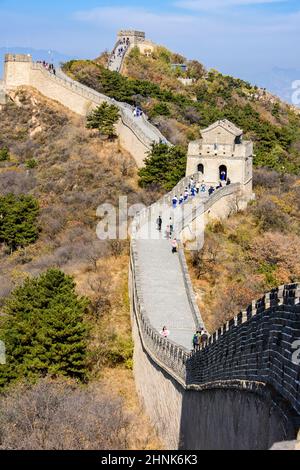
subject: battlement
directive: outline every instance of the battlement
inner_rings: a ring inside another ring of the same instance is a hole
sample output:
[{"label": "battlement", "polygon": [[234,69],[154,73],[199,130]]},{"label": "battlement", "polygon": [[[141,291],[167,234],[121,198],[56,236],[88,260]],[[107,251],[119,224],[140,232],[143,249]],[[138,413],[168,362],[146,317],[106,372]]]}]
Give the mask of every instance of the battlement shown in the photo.
[{"label": "battlement", "polygon": [[7,63],[8,62],[24,62],[31,63],[33,62],[32,57],[30,54],[26,55],[27,54],[6,54],[5,57],[4,61]]},{"label": "battlement", "polygon": [[121,38],[127,37],[130,38],[134,38],[140,40],[145,40],[146,37],[145,32],[133,30],[120,30],[118,33],[118,37]]}]

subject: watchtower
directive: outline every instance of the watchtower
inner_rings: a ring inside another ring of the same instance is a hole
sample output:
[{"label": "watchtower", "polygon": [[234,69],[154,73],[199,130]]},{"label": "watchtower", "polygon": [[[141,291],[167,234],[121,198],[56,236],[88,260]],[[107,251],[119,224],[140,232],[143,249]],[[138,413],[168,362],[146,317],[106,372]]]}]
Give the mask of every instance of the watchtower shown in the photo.
[{"label": "watchtower", "polygon": [[4,75],[4,85],[7,90],[16,88],[19,86],[29,86],[31,79],[31,71],[33,63],[32,56],[24,54],[5,54]]},{"label": "watchtower", "polygon": [[202,174],[201,178],[205,184],[215,186],[222,182],[224,185],[227,182],[236,183],[240,183],[244,192],[252,196],[253,162],[253,142],[243,140],[243,131],[226,119],[218,121],[207,128],[201,131],[202,139],[189,143],[187,166],[187,176],[193,174],[198,171]]},{"label": "watchtower", "polygon": [[141,54],[149,56],[153,53],[155,47],[154,43],[146,39],[146,35],[145,32],[133,30],[122,30],[118,32],[118,43],[122,43],[128,46],[128,51],[129,51],[136,47],[139,49]]},{"label": "watchtower", "polygon": [[118,32],[118,40],[125,43],[129,43],[134,47],[138,45],[140,43],[145,41],[145,32],[138,31],[134,30],[122,30]]}]

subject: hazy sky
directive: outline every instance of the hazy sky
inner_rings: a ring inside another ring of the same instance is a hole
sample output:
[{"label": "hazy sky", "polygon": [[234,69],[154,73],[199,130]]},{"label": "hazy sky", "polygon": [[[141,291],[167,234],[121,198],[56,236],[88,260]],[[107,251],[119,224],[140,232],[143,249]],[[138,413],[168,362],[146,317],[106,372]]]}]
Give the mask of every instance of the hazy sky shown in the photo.
[{"label": "hazy sky", "polygon": [[39,49],[52,49],[71,56],[94,57],[106,48],[110,49],[114,44],[116,31],[120,28],[132,28],[145,30],[149,38],[189,57],[198,59],[208,66],[217,68],[224,72],[250,79],[268,72],[274,67],[293,69],[299,69],[300,45],[300,0],[175,0],[159,1],[129,0],[125,2],[120,0],[54,0],[50,1],[20,0],[0,0],[0,47],[20,46]]}]

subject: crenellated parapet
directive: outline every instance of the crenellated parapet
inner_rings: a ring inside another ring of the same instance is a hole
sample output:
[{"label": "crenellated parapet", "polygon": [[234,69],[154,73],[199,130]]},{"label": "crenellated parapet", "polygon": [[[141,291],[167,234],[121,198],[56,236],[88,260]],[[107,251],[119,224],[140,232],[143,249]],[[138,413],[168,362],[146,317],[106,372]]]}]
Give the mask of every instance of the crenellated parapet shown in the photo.
[{"label": "crenellated parapet", "polygon": [[300,384],[299,380],[300,366],[300,284],[291,284],[274,289],[259,300],[254,302],[244,311],[240,313],[225,324],[209,338],[208,342],[198,351],[193,352],[187,362],[187,386],[200,390],[217,387],[236,387],[248,389],[267,386],[273,390],[293,408],[295,415],[300,416]]}]

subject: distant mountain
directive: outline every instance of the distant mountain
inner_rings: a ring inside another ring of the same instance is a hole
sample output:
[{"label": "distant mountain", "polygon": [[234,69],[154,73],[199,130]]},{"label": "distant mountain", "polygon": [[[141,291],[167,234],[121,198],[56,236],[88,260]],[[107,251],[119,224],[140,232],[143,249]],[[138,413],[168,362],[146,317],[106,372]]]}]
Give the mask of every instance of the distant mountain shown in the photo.
[{"label": "distant mountain", "polygon": [[44,60],[53,63],[57,65],[61,62],[70,61],[71,57],[60,53],[56,51],[43,50],[39,50],[27,48],[17,47],[6,48],[2,47],[0,50],[0,79],[3,75],[4,55],[8,53],[23,54],[28,54],[32,55],[34,60]]}]

